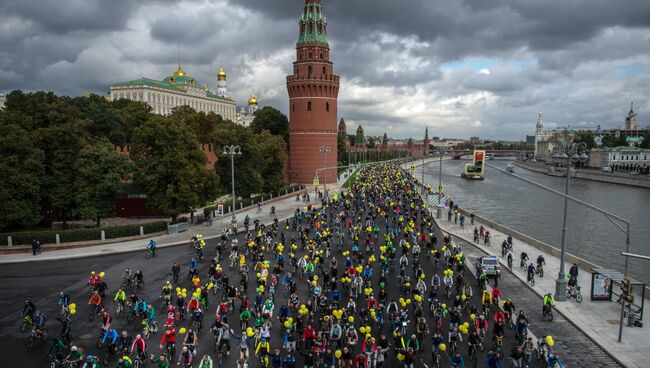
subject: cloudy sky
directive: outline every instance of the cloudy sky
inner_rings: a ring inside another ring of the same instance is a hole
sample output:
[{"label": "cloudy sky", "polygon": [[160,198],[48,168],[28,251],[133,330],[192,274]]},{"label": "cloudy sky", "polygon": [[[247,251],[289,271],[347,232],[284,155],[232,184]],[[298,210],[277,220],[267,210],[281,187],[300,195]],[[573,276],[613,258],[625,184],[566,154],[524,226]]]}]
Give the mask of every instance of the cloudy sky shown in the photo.
[{"label": "cloudy sky", "polygon": [[[426,125],[433,135],[448,137],[480,137],[519,140],[533,131],[537,112],[542,110],[546,127],[566,126],[583,127],[621,127],[632,100],[641,126],[650,126],[650,0],[322,0],[328,20],[329,40],[336,73],[342,76],[338,111],[349,123],[350,133],[361,122],[368,134],[421,138]],[[219,64],[228,72],[229,94],[243,105],[253,88],[264,106],[269,104],[287,113],[288,105],[285,77],[291,70],[303,0],[109,0],[0,0],[0,90],[50,90],[63,94],[78,95],[90,91],[104,94],[111,83],[142,77],[161,79],[176,68],[179,46],[182,64],[188,73],[214,89]]]}]

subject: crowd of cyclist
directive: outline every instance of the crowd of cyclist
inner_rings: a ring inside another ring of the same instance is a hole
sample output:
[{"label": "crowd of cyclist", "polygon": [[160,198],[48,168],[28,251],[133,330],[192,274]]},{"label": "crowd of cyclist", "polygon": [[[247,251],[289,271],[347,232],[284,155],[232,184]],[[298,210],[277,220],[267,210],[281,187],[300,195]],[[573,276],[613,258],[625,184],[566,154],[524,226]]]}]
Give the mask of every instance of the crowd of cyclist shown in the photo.
[{"label": "crowd of cyclist", "polygon": [[[561,367],[558,356],[552,352],[552,340],[533,341],[528,335],[528,317],[496,287],[489,290],[485,274],[479,272],[476,279],[465,279],[466,256],[449,235],[438,240],[433,219],[418,192],[414,179],[396,165],[387,163],[361,169],[349,191],[322,197],[322,206],[297,208],[290,218],[267,225],[245,218],[243,234],[224,232],[212,257],[200,235],[195,235],[190,242],[191,259],[186,267],[175,262],[170,268],[170,279],[160,286],[160,299],[146,300],[139,295],[145,284],[143,271],[126,269],[116,293],[108,296],[103,273],[92,272],[88,278],[88,318],[96,321],[101,330],[96,346],[81,348],[75,345],[71,320],[76,318],[77,307],[63,291],[58,297],[60,331],[53,340],[50,352],[54,366],[94,368],[102,366],[131,367],[153,366],[164,368],[172,366],[208,368],[229,362],[238,368],[255,367],[289,368],[300,367],[380,368],[396,363],[406,368],[444,366],[461,367],[482,355],[480,365],[491,368],[506,366],[527,367],[537,360],[550,367]],[[33,324],[32,334],[44,334],[47,319],[31,301],[26,301],[23,316]],[[511,328],[516,342],[512,351],[504,351],[504,337]],[[199,346],[199,336],[213,335],[213,344]],[[150,243],[146,251],[155,257],[157,245]],[[132,327],[119,329],[125,321]]]}]

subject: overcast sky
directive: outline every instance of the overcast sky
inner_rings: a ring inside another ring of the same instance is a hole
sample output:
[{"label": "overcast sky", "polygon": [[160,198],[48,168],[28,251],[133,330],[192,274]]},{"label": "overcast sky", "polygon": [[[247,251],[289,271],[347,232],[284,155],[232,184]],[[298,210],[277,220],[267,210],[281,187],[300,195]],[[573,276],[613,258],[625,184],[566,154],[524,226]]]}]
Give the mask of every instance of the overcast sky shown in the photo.
[{"label": "overcast sky", "polygon": [[[650,1],[646,0],[322,0],[328,22],[329,40],[335,73],[340,75],[339,116],[346,119],[351,134],[360,121],[368,134],[421,138],[427,124],[433,137],[480,137],[519,140],[534,132],[537,111],[542,111],[546,128],[570,125],[576,127],[621,127],[632,100],[641,126],[650,126]],[[104,94],[112,83],[144,77],[161,79],[175,71],[180,46],[182,63],[187,73],[216,90],[216,72],[222,64],[228,73],[229,94],[243,105],[254,88],[262,105],[271,105],[289,113],[285,77],[291,70],[303,0],[226,0],[194,1],[146,0],[0,0],[0,90],[50,90],[61,94],[78,95],[89,91]]]}]

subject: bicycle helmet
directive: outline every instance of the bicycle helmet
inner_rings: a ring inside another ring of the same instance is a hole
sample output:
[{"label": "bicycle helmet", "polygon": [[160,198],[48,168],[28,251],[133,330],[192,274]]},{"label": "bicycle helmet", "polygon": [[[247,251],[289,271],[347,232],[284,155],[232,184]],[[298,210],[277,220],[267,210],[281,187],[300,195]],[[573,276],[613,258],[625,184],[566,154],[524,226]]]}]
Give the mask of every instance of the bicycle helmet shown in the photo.
[{"label": "bicycle helmet", "polygon": [[71,349],[71,351],[75,352],[79,350],[78,349],[77,346],[72,346]]}]

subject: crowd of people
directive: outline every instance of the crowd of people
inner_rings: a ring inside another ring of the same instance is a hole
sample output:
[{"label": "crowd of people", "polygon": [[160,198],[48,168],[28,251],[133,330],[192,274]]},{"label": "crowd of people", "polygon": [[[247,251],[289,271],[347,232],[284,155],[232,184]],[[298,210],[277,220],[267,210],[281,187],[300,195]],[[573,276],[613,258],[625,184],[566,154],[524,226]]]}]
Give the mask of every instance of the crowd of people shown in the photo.
[{"label": "crowd of people", "polygon": [[[160,288],[160,300],[145,300],[141,292],[146,287],[143,271],[126,269],[119,288],[114,295],[108,295],[104,273],[92,272],[88,279],[88,319],[96,319],[102,331],[95,346],[75,346],[71,325],[79,307],[62,291],[59,297],[61,332],[54,338],[50,352],[54,366],[94,368],[108,365],[120,368],[150,366],[165,368],[172,366],[210,368],[214,366],[291,368],[298,367],[382,368],[394,364],[407,368],[444,366],[463,367],[470,362],[488,368],[533,366],[538,359],[551,368],[562,365],[552,351],[553,342],[550,336],[533,342],[528,336],[528,318],[496,286],[488,292],[487,278],[479,271],[476,278],[466,270],[467,259],[459,245],[439,232],[420,194],[415,179],[396,164],[384,163],[361,168],[349,191],[321,196],[321,206],[298,207],[290,218],[266,225],[246,218],[243,231],[232,230],[223,234],[212,254],[199,234],[194,236],[189,247],[197,252],[176,264],[170,265],[170,279],[152,287]],[[22,314],[34,321],[34,330],[44,330],[45,318],[29,300]],[[206,335],[213,337],[209,345],[198,340]],[[155,257],[156,245],[151,243],[146,248]]]}]

